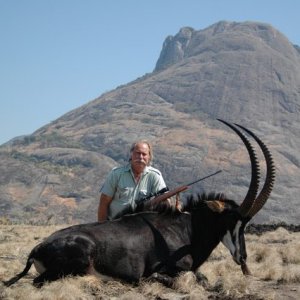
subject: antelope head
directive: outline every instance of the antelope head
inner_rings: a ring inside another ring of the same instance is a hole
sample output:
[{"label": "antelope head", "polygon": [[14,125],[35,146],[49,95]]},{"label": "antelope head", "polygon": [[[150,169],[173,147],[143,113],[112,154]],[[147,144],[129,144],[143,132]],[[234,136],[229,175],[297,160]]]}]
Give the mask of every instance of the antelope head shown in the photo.
[{"label": "antelope head", "polygon": [[[238,124],[233,125],[223,120],[217,119],[232,129],[241,139],[245,145],[249,154],[251,165],[251,179],[248,191],[244,199],[238,208],[238,212],[241,217],[239,221],[235,225],[230,232],[226,233],[222,240],[223,244],[228,248],[237,264],[241,265],[242,272],[246,275],[250,275],[250,272],[247,266],[246,261],[247,256],[244,238],[244,229],[247,224],[262,208],[268,199],[274,186],[275,176],[275,167],[271,153],[267,147],[253,132]],[[256,152],[249,140],[242,131],[253,138],[259,146],[264,156],[266,165],[266,174],[265,181],[259,193],[260,173]]]}]

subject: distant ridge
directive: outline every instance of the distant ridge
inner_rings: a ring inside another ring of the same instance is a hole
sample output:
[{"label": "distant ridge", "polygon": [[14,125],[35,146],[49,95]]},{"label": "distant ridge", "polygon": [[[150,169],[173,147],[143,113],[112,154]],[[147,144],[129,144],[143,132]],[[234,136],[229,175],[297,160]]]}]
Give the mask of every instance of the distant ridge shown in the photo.
[{"label": "distant ridge", "polygon": [[22,135],[15,137],[9,140],[1,145],[0,146],[7,146],[12,145],[17,142],[20,141],[22,142],[26,137],[28,135]]}]

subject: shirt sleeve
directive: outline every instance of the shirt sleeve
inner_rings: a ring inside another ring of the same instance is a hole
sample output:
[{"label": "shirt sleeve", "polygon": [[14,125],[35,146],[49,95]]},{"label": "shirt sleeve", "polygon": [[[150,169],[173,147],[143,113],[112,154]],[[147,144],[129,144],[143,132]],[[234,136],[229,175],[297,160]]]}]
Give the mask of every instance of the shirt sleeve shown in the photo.
[{"label": "shirt sleeve", "polygon": [[117,187],[117,173],[114,168],[108,175],[105,181],[100,190],[100,192],[108,196],[113,197],[116,191]]},{"label": "shirt sleeve", "polygon": [[164,181],[163,177],[160,172],[158,173],[159,172],[155,172],[153,173],[154,177],[153,175],[154,178],[152,187],[152,191],[150,191],[155,193],[166,187],[165,181]]}]

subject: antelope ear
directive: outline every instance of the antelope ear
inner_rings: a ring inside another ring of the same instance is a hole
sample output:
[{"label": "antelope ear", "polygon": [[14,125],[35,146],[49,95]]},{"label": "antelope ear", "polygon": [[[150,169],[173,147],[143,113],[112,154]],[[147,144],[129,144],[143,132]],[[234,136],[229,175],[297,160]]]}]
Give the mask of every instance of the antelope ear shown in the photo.
[{"label": "antelope ear", "polygon": [[212,211],[220,213],[224,211],[225,205],[226,204],[222,201],[216,200],[212,201],[208,201],[206,202],[208,206]]}]

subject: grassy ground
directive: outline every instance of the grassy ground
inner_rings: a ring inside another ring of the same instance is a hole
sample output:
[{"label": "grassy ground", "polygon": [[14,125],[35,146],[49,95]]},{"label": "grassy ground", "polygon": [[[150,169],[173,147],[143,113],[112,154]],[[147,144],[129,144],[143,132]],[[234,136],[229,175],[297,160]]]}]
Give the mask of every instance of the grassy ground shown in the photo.
[{"label": "grassy ground", "polygon": [[[196,282],[194,274],[187,272],[179,276],[173,289],[167,288],[158,283],[142,282],[137,286],[118,281],[105,282],[98,278],[92,276],[78,277],[70,277],[50,283],[45,284],[40,290],[32,286],[32,280],[37,274],[33,267],[27,276],[9,288],[4,287],[0,282],[0,299],[75,299],[178,299],[245,299],[249,300],[260,299],[300,299],[300,232],[291,232],[284,228],[280,227],[275,230],[258,235],[252,233],[246,235],[246,239],[248,254],[248,265],[253,275],[248,277],[243,276],[239,266],[234,263],[227,249],[220,245],[212,254],[208,261],[201,267],[201,271],[208,279],[209,284],[205,288]],[[23,270],[27,256],[32,248],[45,237],[64,226],[52,226],[0,225],[0,280],[6,280]]]}]

